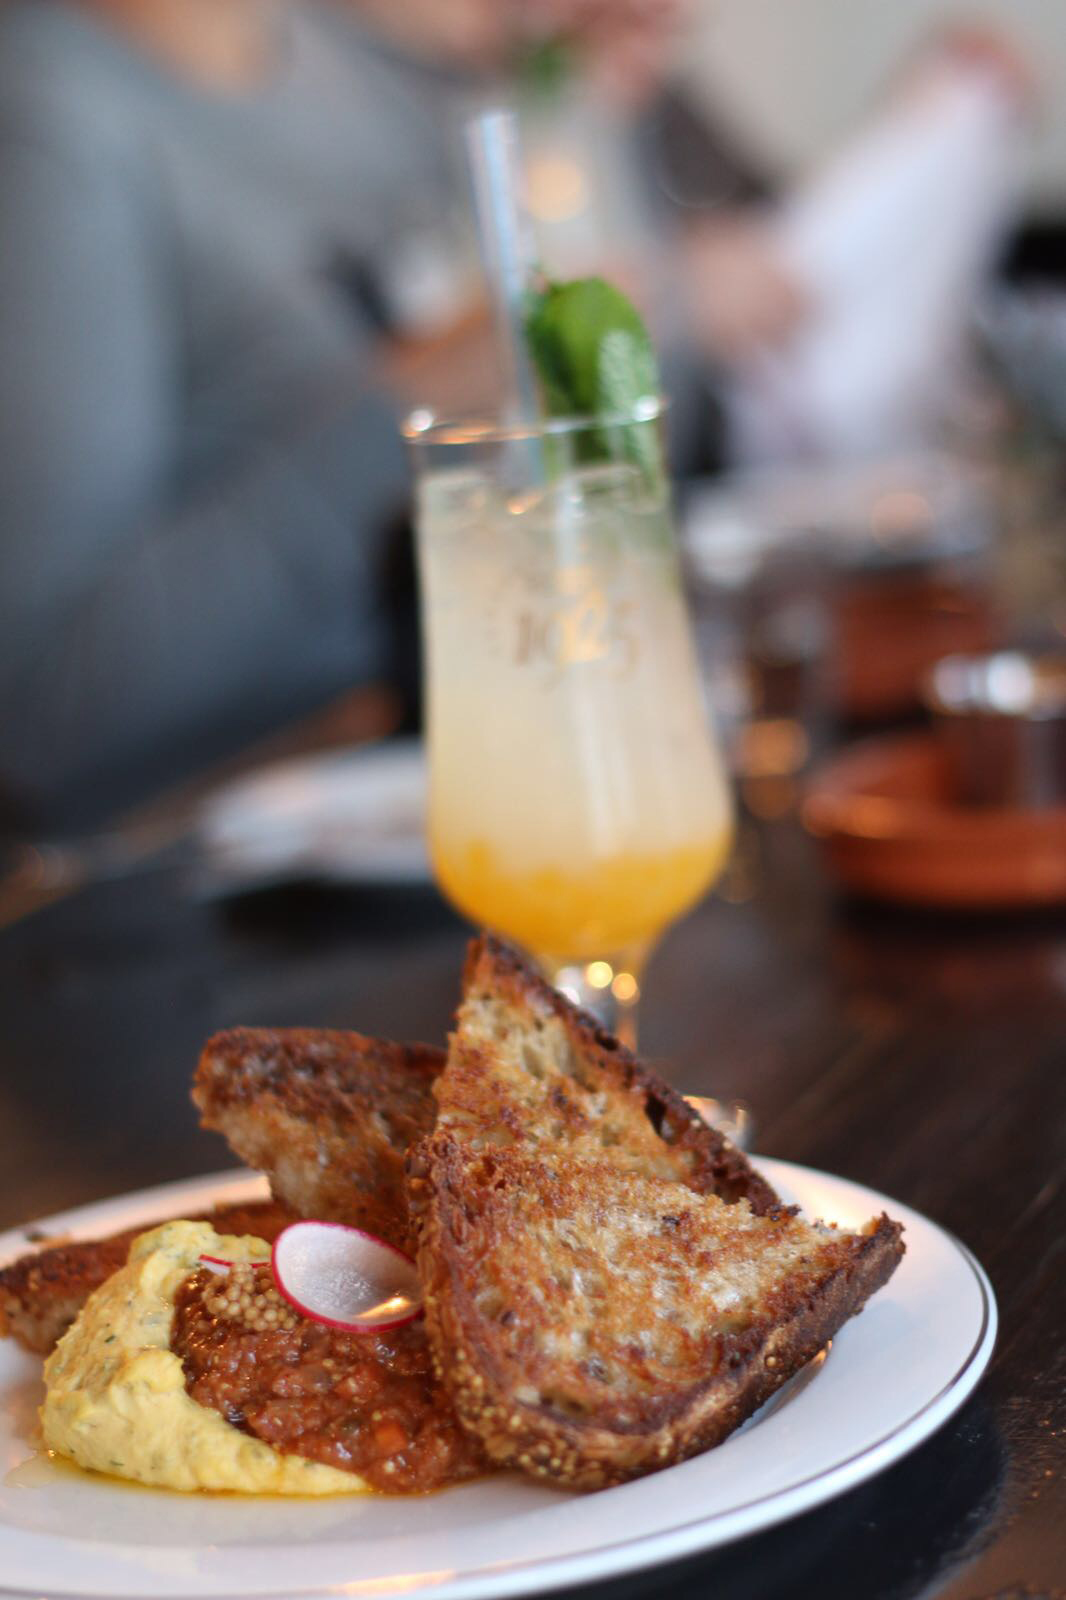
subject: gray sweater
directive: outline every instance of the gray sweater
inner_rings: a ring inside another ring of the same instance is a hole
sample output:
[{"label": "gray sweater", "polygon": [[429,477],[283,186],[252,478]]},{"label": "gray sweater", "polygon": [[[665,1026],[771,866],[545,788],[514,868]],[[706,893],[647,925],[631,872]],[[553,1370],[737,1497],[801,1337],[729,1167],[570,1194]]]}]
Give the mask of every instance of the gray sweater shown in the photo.
[{"label": "gray sweater", "polygon": [[86,820],[381,669],[382,635],[375,592],[382,525],[405,496],[405,471],[393,414],[365,384],[367,333],[343,287],[346,263],[384,258],[395,233],[434,206],[433,117],[412,76],[356,47],[355,37],[310,4],[292,8],[277,76],[264,91],[227,99],[178,83],[88,12],[56,0],[17,0],[0,8],[0,795],[36,822]]}]

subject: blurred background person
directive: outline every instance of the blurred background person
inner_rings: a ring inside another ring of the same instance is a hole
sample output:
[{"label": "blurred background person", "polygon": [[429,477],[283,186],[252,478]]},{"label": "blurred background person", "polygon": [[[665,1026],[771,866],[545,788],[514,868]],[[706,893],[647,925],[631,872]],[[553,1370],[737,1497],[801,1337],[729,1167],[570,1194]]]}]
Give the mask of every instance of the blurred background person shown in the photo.
[{"label": "blurred background person", "polygon": [[[140,789],[147,771],[163,780],[323,693],[378,670],[383,645],[369,600],[378,522],[404,492],[392,411],[367,388],[366,329],[336,283],[337,251],[390,204],[384,176],[365,160],[355,191],[342,129],[348,85],[336,80],[324,39],[278,7],[213,0],[99,0],[99,4],[10,4],[0,16],[0,356],[0,504],[3,601],[2,768],[10,800],[35,815],[72,814]],[[330,107],[320,121],[307,116],[316,94]]]},{"label": "blurred background person", "polygon": [[[442,195],[430,77],[351,50],[331,8],[237,0],[16,0],[0,8],[0,772],[8,812],[37,824],[91,819],[193,769],[351,685],[381,676],[388,662],[378,580],[384,527],[406,501],[406,477],[391,390],[433,394],[432,381],[383,363],[369,274],[414,217],[433,220]],[[376,136],[399,122],[410,130],[406,142]]]},{"label": "blurred background person", "polygon": [[[794,460],[846,461],[935,446],[972,384],[970,353],[976,313],[1017,212],[1024,120],[1034,89],[1027,70],[1007,40],[992,32],[959,26],[925,42],[880,101],[836,153],[786,193],[765,219],[766,248],[784,278],[798,286],[806,303],[791,329],[736,319],[751,338],[733,350],[732,447],[741,460],[772,463]],[[694,299],[694,319],[713,348],[728,337],[707,273],[718,265],[712,240],[695,244],[705,295]]]}]

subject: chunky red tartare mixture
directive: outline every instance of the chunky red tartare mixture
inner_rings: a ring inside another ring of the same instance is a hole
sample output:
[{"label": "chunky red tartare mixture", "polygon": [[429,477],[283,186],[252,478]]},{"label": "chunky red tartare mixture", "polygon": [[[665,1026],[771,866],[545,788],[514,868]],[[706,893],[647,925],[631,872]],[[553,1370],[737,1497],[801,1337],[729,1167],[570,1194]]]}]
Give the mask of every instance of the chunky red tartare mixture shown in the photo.
[{"label": "chunky red tartare mixture", "polygon": [[422,1319],[379,1333],[342,1331],[298,1315],[278,1293],[268,1266],[235,1266],[224,1276],[205,1266],[185,1281],[176,1297],[170,1346],[183,1362],[187,1392],[199,1403],[218,1411],[227,1421],[278,1450],[359,1475],[378,1490],[400,1493],[426,1492],[478,1475],[487,1468],[474,1443],[464,1434],[434,1373]]}]

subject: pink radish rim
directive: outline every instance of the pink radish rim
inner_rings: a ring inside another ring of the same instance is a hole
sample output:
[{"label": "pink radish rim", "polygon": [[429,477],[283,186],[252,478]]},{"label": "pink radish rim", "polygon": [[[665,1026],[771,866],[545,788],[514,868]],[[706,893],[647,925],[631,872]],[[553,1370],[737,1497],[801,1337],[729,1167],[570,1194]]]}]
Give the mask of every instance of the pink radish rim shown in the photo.
[{"label": "pink radish rim", "polygon": [[200,1262],[208,1265],[212,1267],[219,1267],[228,1270],[232,1268],[235,1263],[231,1260],[207,1254],[201,1254],[198,1258]]},{"label": "pink radish rim", "polygon": [[[228,1271],[238,1264],[231,1259],[218,1257],[210,1254],[202,1253],[198,1258],[199,1262],[206,1264],[214,1268],[221,1268]],[[271,1264],[267,1259],[244,1262],[239,1264],[249,1266],[255,1268],[265,1268]]]},{"label": "pink radish rim", "polygon": [[387,1322],[364,1323],[336,1319],[313,1312],[285,1288],[278,1273],[276,1258],[279,1245],[291,1229],[313,1222],[314,1226],[335,1229],[344,1233],[356,1235],[391,1252],[414,1269],[415,1259],[398,1247],[366,1230],[336,1222],[317,1219],[300,1219],[291,1223],[278,1234],[272,1246],[270,1262],[275,1285],[284,1300],[304,1318],[335,1329],[363,1334],[386,1332],[416,1320],[423,1312],[423,1302],[413,1303],[413,1309]]}]

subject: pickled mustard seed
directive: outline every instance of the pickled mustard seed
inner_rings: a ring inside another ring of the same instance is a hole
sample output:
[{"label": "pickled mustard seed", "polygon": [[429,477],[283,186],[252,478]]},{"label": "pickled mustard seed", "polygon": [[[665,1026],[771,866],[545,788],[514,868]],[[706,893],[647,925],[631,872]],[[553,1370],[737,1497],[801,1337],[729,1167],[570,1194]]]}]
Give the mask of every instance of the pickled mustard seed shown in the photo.
[{"label": "pickled mustard seed", "polygon": [[267,1280],[258,1269],[261,1264],[235,1265],[229,1273],[212,1284],[205,1286],[204,1305],[211,1315],[241,1323],[251,1331],[260,1332],[279,1329],[289,1331],[297,1326],[298,1318],[281,1296],[272,1281]]}]

